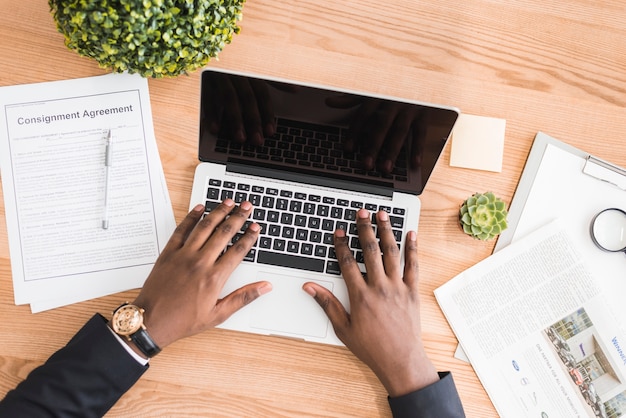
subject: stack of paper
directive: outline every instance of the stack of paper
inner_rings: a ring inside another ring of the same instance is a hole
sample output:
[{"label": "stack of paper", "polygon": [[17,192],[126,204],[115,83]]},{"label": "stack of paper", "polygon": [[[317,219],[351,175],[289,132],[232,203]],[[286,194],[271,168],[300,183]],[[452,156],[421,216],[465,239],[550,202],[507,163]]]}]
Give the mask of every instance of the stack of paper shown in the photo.
[{"label": "stack of paper", "polygon": [[626,331],[621,307],[625,290],[623,254],[605,252],[596,247],[590,235],[590,222],[597,213],[608,208],[625,208],[626,198],[623,186],[624,170],[610,164],[611,170],[598,171],[609,166],[605,161],[599,168],[590,164],[598,160],[585,152],[538,132],[509,212],[509,229],[501,235],[496,246],[497,252],[435,290],[435,295],[462,347],[456,356],[466,355],[502,417],[555,417],[620,416],[626,413]]},{"label": "stack of paper", "polygon": [[30,303],[33,312],[44,310],[141,286],[175,227],[175,222],[154,135],[147,81],[138,75],[111,74],[103,76],[36,84],[4,87],[0,89],[0,104],[3,110],[0,119],[0,159],[15,299],[16,304]]},{"label": "stack of paper", "polygon": [[436,298],[500,416],[505,417],[551,417],[622,416],[626,411],[626,355],[626,333],[619,315],[607,303],[606,296],[585,262],[585,258],[562,224],[556,221],[520,239],[459,275],[434,291]]}]

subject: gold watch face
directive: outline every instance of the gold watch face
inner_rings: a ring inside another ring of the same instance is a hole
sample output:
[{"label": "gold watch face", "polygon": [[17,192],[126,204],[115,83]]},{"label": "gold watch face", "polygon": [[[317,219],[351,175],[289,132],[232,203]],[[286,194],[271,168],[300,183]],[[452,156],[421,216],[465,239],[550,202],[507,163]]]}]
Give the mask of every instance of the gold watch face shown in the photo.
[{"label": "gold watch face", "polygon": [[139,330],[143,323],[143,309],[131,304],[127,304],[122,306],[116,310],[111,321],[113,330],[120,335],[130,335]]}]

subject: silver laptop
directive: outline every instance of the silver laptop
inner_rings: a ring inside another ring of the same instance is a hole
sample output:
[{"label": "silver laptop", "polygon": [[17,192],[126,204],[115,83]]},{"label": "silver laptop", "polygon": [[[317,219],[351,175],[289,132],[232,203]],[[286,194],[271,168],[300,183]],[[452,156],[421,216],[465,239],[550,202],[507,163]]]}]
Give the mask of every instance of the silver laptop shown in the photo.
[{"label": "silver laptop", "polygon": [[410,101],[212,69],[202,72],[199,154],[200,163],[196,168],[190,207],[204,202],[207,214],[225,198],[252,202],[255,208],[250,220],[261,224],[262,230],[256,245],[226,283],[223,295],[253,281],[266,280],[273,284],[273,290],[238,312],[222,324],[222,328],[268,335],[275,335],[342,346],[325,314],[313,299],[301,289],[304,282],[313,281],[331,290],[349,311],[347,289],[340,273],[333,246],[333,231],[339,228],[346,230],[355,257],[364,271],[362,255],[355,226],[355,214],[362,206],[374,214],[379,210],[388,210],[399,248],[404,252],[404,237],[409,230],[417,230],[420,211],[419,198],[442,152],[459,113],[455,108]]}]

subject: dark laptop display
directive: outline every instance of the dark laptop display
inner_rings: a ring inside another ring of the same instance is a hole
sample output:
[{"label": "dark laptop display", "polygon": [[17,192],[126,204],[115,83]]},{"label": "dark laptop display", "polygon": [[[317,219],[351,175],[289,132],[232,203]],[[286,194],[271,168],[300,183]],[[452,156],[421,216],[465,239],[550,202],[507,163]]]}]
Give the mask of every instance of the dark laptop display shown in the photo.
[{"label": "dark laptop display", "polygon": [[202,162],[224,163],[270,170],[274,177],[290,180],[304,176],[312,183],[325,179],[340,180],[348,189],[352,183],[360,185],[352,190],[366,191],[372,187],[420,195],[445,145],[458,115],[456,110],[418,104],[394,99],[365,96],[348,92],[284,83],[228,73],[206,71],[202,74],[201,91],[201,112],[199,157]]}]

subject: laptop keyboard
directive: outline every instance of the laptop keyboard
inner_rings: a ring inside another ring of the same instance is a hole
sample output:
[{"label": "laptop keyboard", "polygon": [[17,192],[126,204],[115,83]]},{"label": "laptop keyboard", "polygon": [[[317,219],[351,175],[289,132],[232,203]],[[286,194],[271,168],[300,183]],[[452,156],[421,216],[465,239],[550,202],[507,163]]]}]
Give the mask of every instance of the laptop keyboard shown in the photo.
[{"label": "laptop keyboard", "polygon": [[338,127],[311,124],[303,122],[279,118],[276,122],[276,133],[270,138],[266,138],[262,146],[238,143],[231,140],[221,138],[217,140],[215,150],[221,153],[277,163],[284,163],[295,166],[352,175],[382,178],[397,181],[408,182],[407,158],[405,147],[401,151],[392,172],[387,174],[372,170],[365,170],[360,162],[357,153],[343,151],[343,144],[345,140],[346,130]]},{"label": "laptop keyboard", "polygon": [[254,207],[252,215],[238,234],[233,237],[230,245],[241,237],[249,224],[256,221],[261,227],[261,232],[255,245],[245,257],[243,261],[269,265],[280,266],[336,275],[341,275],[333,244],[333,234],[336,229],[344,229],[348,237],[350,248],[357,262],[363,263],[363,255],[359,241],[356,226],[356,213],[361,208],[365,208],[371,212],[373,226],[376,232],[375,213],[380,210],[388,212],[394,235],[399,247],[402,239],[406,210],[402,208],[373,204],[358,200],[338,198],[315,192],[310,194],[255,185],[243,182],[234,182],[210,178],[206,198],[205,213],[209,213],[223,200],[229,198],[238,203],[248,200]]}]

